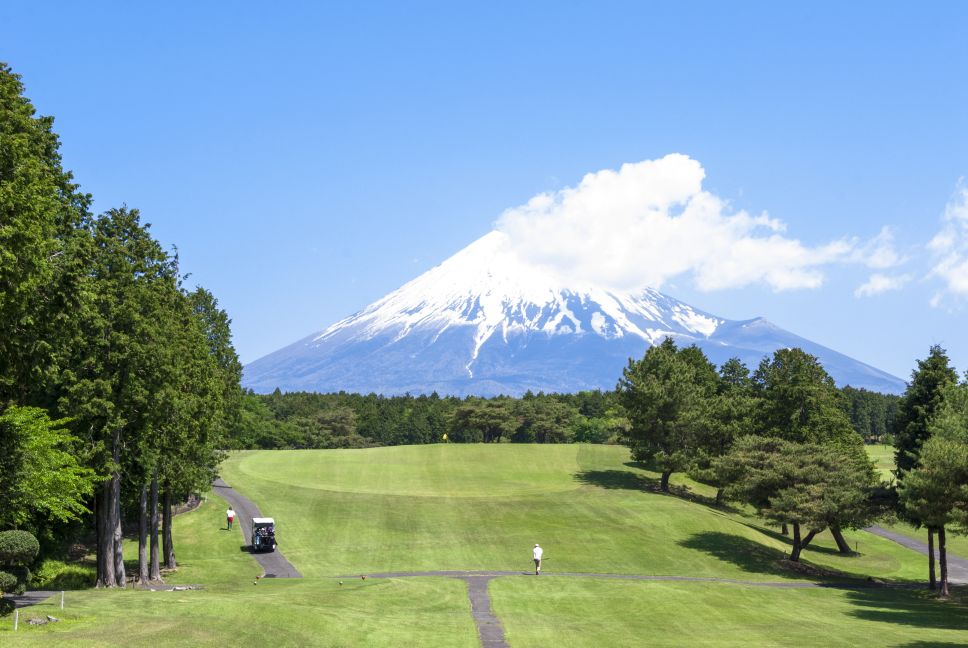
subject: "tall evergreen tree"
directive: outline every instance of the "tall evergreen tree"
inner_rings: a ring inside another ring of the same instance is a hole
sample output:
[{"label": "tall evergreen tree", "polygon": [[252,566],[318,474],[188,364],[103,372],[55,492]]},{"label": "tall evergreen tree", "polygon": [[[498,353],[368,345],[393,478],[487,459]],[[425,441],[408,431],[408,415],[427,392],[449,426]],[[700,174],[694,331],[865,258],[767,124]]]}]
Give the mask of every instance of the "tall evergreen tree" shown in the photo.
[{"label": "tall evergreen tree", "polygon": [[929,427],[933,417],[943,403],[945,391],[949,386],[957,383],[957,373],[951,365],[945,350],[938,345],[934,345],[930,348],[928,357],[923,360],[919,360],[899,406],[896,423],[895,456],[898,481],[902,481],[905,473],[917,465],[921,447],[929,436]]},{"label": "tall evergreen tree", "polygon": [[176,281],[177,267],[142,225],[137,210],[115,209],[90,222],[94,255],[86,292],[87,300],[75,315],[79,323],[78,335],[72,342],[71,370],[61,400],[61,408],[75,420],[76,428],[93,450],[94,469],[109,477],[102,484],[95,504],[98,544],[98,585],[106,587],[125,586],[125,573],[122,553],[121,488],[122,476],[127,457],[121,457],[126,444],[149,432],[149,419],[155,384],[153,373],[147,370],[170,342],[159,325],[163,295]]},{"label": "tall evergreen tree", "polygon": [[[930,425],[935,414],[942,405],[946,389],[957,382],[957,375],[944,349],[937,345],[932,345],[927,358],[918,361],[910,382],[899,404],[895,426],[895,449],[896,477],[899,488],[903,483],[907,474],[919,464],[921,448],[930,436]],[[909,507],[900,509],[899,513],[916,526],[927,526],[929,557],[929,582],[932,589],[936,587],[934,544],[935,527],[917,517],[917,509]]]},{"label": "tall evergreen tree", "polygon": [[715,366],[707,360],[701,350],[694,346],[679,350],[671,338],[666,338],[661,344],[650,347],[642,360],[629,362],[618,385],[619,398],[629,417],[630,427],[626,441],[630,447],[636,460],[654,461],[661,472],[660,488],[668,493],[670,475],[675,472],[688,470],[694,465],[703,442],[702,436],[710,427],[711,403],[716,393],[718,380]]},{"label": "tall evergreen tree", "polygon": [[56,371],[55,354],[60,340],[50,337],[56,325],[69,317],[69,311],[62,310],[63,302],[73,291],[60,292],[62,275],[71,265],[71,239],[77,226],[87,214],[90,197],[80,192],[70,173],[62,168],[59,139],[52,129],[53,118],[36,116],[34,108],[25,96],[20,77],[4,64],[0,64],[0,332],[0,407],[10,401],[23,405],[44,405],[43,394]]}]

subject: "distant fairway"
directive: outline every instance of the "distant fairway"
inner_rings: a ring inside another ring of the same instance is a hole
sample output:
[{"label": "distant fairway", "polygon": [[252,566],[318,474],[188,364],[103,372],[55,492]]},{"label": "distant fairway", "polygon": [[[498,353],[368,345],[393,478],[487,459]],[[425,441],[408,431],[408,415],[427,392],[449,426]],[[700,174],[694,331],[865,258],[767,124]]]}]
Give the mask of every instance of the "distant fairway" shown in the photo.
[{"label": "distant fairway", "polygon": [[[224,531],[223,502],[214,496],[198,511],[176,517],[177,551],[182,567],[171,581],[206,585],[203,591],[153,593],[90,591],[67,593],[68,608],[62,614],[52,602],[34,610],[63,618],[62,623],[12,633],[1,623],[0,642],[3,646],[96,646],[121,644],[163,646],[267,645],[472,647],[479,645],[464,582],[449,578],[429,577],[360,580],[359,575],[386,571],[445,570],[525,570],[530,567],[530,546],[539,541],[546,549],[546,576],[504,576],[490,582],[491,603],[512,648],[541,647],[562,643],[575,647],[714,645],[718,646],[799,645],[955,646],[968,643],[968,611],[962,604],[933,602],[921,591],[826,588],[805,590],[776,589],[724,583],[682,583],[554,576],[556,572],[697,576],[764,582],[806,580],[778,565],[789,549],[788,540],[750,516],[654,492],[658,475],[630,462],[627,448],[583,445],[453,445],[358,450],[235,452],[223,466],[223,478],[276,519],[280,547],[306,578],[292,581],[264,580],[253,586],[259,567],[240,547],[241,533]],[[840,556],[825,533],[803,553],[807,562],[857,576],[909,582],[924,578],[924,558],[894,543],[863,532],[846,534],[861,555]],[[691,488],[691,497],[711,497],[713,491],[677,475],[672,483]]]},{"label": "distant fairway", "polygon": [[[629,464],[628,449],[616,446],[567,445],[457,444],[340,451],[243,452],[233,455],[222,468],[224,478],[278,520],[278,538],[289,559],[307,576],[327,576],[368,571],[523,569],[529,565],[529,548],[538,541],[546,548],[546,569],[565,571],[708,576],[771,580],[799,577],[773,565],[788,546],[776,533],[763,533],[756,522],[677,498],[646,492],[655,486],[657,475]],[[829,550],[822,537],[807,558],[825,566],[858,574],[907,579],[920,578],[922,568],[893,543],[863,533],[864,557],[844,558]]]},{"label": "distant fairway", "polygon": [[580,487],[574,476],[581,469],[577,449],[582,448],[582,456],[595,455],[610,458],[626,457],[625,448],[566,445],[549,446],[529,445],[443,444],[378,448],[364,450],[245,452],[234,455],[223,467],[223,475],[246,481],[273,482],[287,486],[352,493],[422,497],[461,497],[488,498],[529,495],[568,491]]},{"label": "distant fairway", "polygon": [[891,481],[895,478],[893,472],[895,469],[895,448],[890,445],[879,444],[877,445],[866,445],[865,448],[870,459],[873,460],[879,473],[883,481]]}]

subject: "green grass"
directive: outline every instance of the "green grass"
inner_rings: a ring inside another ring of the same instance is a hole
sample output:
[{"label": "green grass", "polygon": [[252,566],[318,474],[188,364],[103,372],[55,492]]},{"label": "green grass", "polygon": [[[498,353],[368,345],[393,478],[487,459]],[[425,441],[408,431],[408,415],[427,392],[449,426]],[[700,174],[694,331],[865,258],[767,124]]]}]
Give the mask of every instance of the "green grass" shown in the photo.
[{"label": "green grass", "polygon": [[893,472],[895,469],[895,448],[891,445],[865,445],[865,449],[870,459],[873,460],[879,473],[884,481],[891,481],[895,478]]},{"label": "green grass", "polygon": [[[464,583],[452,579],[426,578],[387,580],[346,580],[341,587],[335,579],[261,580],[252,585],[261,570],[250,555],[239,550],[243,539],[239,530],[224,531],[224,501],[212,496],[199,510],[176,517],[174,530],[180,568],[168,578],[168,583],[203,584],[204,590],[169,592],[87,590],[65,593],[65,610],[59,610],[59,597],[21,612],[21,629],[14,635],[10,616],[0,621],[0,646],[113,646],[117,645],[184,646],[266,645],[285,646],[477,646],[477,639]],[[45,618],[48,613],[61,619],[59,623],[31,628],[25,621],[32,617]],[[126,555],[136,555],[136,544],[128,542],[125,547]]]},{"label": "green grass", "polygon": [[541,579],[501,579],[493,581],[491,590],[496,614],[502,619],[510,644],[516,648],[541,648],[558,644],[576,648],[659,646],[893,646],[958,646],[968,641],[968,617],[961,606],[940,603],[921,592],[877,590],[778,590],[718,584],[646,582],[582,579]]},{"label": "green grass", "polygon": [[[759,522],[683,499],[650,492],[657,484],[658,475],[629,462],[628,450],[622,447],[577,445],[536,446],[482,445],[414,446],[373,450],[249,452],[235,454],[223,465],[223,477],[277,520],[277,539],[291,561],[307,576],[319,577],[373,571],[484,569],[510,570],[527,568],[533,543],[545,546],[547,568],[562,571],[711,576],[764,580],[801,578],[775,565],[788,549],[788,540],[761,526]],[[863,576],[917,580],[923,571],[914,554],[889,541],[863,533],[850,539],[862,543],[860,558],[837,555],[829,538],[820,537],[805,557],[821,566]],[[692,484],[694,491],[712,497],[712,489]],[[681,476],[675,483],[690,484]]]},{"label": "green grass", "polygon": [[[0,620],[0,645],[110,645],[195,646],[256,644],[338,646],[476,646],[477,640],[464,582],[445,578],[347,579],[341,587],[334,576],[388,571],[505,569],[522,571],[530,565],[530,546],[539,541],[546,548],[546,575],[540,579],[509,577],[491,581],[494,609],[505,625],[512,647],[544,646],[563,641],[575,646],[698,645],[914,645],[913,641],[968,643],[965,606],[928,600],[921,593],[903,590],[776,589],[715,583],[681,583],[555,578],[554,571],[706,576],[757,581],[804,580],[780,566],[790,542],[749,514],[710,507],[713,490],[675,475],[679,497],[656,493],[658,475],[629,461],[627,449],[610,446],[442,445],[341,451],[246,452],[233,454],[222,470],[225,479],[276,519],[280,547],[307,578],[289,581],[264,579],[252,585],[261,568],[241,549],[241,530],[224,531],[224,502],[210,494],[200,509],[175,519],[176,548],[181,566],[168,582],[204,584],[204,590],[183,592],[69,591],[63,614],[52,602],[32,609],[29,614],[59,616],[63,622],[10,634],[8,619]],[[859,531],[847,536],[860,555],[841,556],[824,533],[803,555],[812,564],[856,576],[908,581],[924,578],[922,557],[891,542]],[[136,557],[134,543],[127,543],[126,556]]]}]

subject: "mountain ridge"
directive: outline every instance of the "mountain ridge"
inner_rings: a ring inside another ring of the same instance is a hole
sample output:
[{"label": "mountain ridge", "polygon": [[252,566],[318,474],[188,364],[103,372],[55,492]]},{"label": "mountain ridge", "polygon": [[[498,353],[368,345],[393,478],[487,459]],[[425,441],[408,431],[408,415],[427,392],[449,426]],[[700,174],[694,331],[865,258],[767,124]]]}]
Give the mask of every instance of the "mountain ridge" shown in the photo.
[{"label": "mountain ridge", "polygon": [[818,357],[838,383],[896,394],[905,388],[902,380],[782,329],[762,318],[738,321],[719,318],[652,289],[628,291],[564,279],[551,268],[522,262],[504,234],[494,230],[428,271],[351,316],[245,366],[243,385],[256,391],[349,391],[390,395],[428,393],[489,396],[498,394],[519,395],[525,391],[566,392],[615,386],[628,359],[641,357],[648,346],[670,336],[682,345],[697,344],[717,365],[735,355],[753,369],[762,357],[781,347],[799,346]]}]

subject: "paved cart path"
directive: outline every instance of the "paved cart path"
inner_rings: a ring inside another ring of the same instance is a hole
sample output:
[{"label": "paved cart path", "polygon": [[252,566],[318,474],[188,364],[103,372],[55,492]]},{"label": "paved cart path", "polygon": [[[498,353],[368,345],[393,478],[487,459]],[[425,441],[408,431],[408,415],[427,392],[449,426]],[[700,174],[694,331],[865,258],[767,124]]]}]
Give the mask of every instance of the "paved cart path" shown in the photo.
[{"label": "paved cart path", "polygon": [[[236,523],[240,525],[247,546],[251,547],[252,542],[251,533],[252,518],[263,517],[259,509],[252,501],[238,493],[219,477],[213,484],[214,492],[228,502],[237,513]],[[301,578],[302,576],[278,548],[272,552],[253,552],[252,555],[263,568],[266,578]]]},{"label": "paved cart path", "polygon": [[[873,534],[886,538],[924,555],[928,556],[928,548],[926,544],[902,534],[891,531],[875,525],[864,529]],[[958,584],[968,583],[968,560],[954,555],[948,550],[947,555],[947,560],[949,583]],[[935,543],[935,558],[937,561],[937,537]],[[940,579],[940,571],[937,571],[938,576]]]}]

